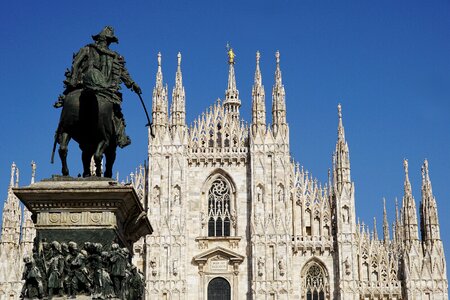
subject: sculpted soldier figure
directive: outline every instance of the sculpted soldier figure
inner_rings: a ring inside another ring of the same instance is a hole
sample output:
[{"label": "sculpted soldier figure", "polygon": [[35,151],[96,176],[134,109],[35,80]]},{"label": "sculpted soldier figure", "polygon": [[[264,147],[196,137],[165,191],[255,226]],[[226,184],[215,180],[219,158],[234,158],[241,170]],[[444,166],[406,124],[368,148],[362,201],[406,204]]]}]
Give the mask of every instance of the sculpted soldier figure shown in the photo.
[{"label": "sculpted soldier figure", "polygon": [[48,278],[48,293],[50,300],[55,294],[62,295],[63,291],[63,277],[64,265],[65,261],[62,252],[61,246],[59,242],[53,241],[51,244],[51,249],[52,255],[49,261]]},{"label": "sculpted soldier figure", "polygon": [[73,297],[80,292],[91,293],[91,284],[89,278],[89,273],[87,267],[86,268],[87,254],[85,250],[79,251],[76,242],[69,242],[69,249],[71,257],[70,266],[70,276],[69,278],[70,286],[68,295]]},{"label": "sculpted soldier figure", "polygon": [[114,284],[114,290],[116,295],[121,295],[123,281],[125,277],[125,273],[127,265],[127,254],[120,249],[118,244],[114,243],[111,247],[111,255],[110,259],[111,263],[111,278]]},{"label": "sculpted soldier figure", "polygon": [[125,133],[125,121],[121,109],[122,97],[120,84],[123,82],[127,88],[131,88],[136,93],[141,94],[141,89],[131,78],[125,66],[125,61],[123,57],[116,52],[109,49],[110,43],[118,43],[118,39],[114,34],[114,29],[110,26],[106,26],[99,34],[92,36],[94,43],[81,48],[74,56],[71,71],[67,70],[65,74],[66,78],[64,82],[66,89],[54,105],[56,107],[63,107],[65,95],[76,89],[81,88],[87,89],[93,91],[96,96],[112,102],[114,105],[114,123],[116,135],[117,145],[122,148],[130,144],[131,140]]},{"label": "sculpted soldier figure", "polygon": [[24,286],[23,286],[20,298],[25,299],[23,298],[28,298],[32,299],[37,298],[41,298],[44,296],[44,292],[41,273],[38,268],[33,258],[25,255],[24,259],[25,267],[22,280],[25,280]]},{"label": "sculpted soldier figure", "polygon": [[139,272],[136,266],[132,265],[131,268],[131,274],[128,283],[128,299],[133,300],[139,300],[143,299],[144,295],[144,281],[143,277]]}]

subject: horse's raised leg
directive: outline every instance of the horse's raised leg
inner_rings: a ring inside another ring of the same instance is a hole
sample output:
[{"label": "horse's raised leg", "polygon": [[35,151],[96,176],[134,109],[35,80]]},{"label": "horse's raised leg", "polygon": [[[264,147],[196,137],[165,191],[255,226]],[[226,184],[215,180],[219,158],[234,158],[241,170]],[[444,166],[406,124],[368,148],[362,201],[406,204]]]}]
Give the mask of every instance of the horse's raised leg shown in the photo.
[{"label": "horse's raised leg", "polygon": [[106,157],[105,168],[104,177],[112,178],[112,170],[114,162],[116,158],[116,147],[108,147],[105,152],[105,159]]},{"label": "horse's raised leg", "polygon": [[59,148],[58,152],[61,160],[62,168],[62,174],[63,176],[67,176],[69,175],[69,171],[67,163],[68,145],[68,144],[70,140],[70,136],[66,133],[61,133],[59,136]]}]

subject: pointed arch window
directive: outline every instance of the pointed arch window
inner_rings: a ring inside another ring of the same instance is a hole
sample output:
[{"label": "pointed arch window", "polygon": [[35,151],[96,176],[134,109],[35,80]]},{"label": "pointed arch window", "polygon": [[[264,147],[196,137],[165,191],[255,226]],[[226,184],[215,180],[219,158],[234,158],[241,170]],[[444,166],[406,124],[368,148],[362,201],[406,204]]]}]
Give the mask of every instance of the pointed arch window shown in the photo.
[{"label": "pointed arch window", "polygon": [[208,236],[213,237],[217,237],[230,236],[231,217],[230,210],[230,188],[227,182],[220,177],[212,182],[211,186],[208,192]]},{"label": "pointed arch window", "polygon": [[327,294],[328,287],[327,289],[328,282],[325,273],[322,268],[316,263],[312,263],[307,270],[305,278],[305,295],[303,299],[310,300],[323,300],[328,299]]}]

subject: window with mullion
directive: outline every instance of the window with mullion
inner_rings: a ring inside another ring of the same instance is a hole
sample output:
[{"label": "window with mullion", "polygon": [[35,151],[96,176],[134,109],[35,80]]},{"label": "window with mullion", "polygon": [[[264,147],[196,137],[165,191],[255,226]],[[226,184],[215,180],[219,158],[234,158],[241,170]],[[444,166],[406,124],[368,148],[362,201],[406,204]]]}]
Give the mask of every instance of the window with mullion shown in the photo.
[{"label": "window with mullion", "polygon": [[208,236],[230,236],[230,189],[226,181],[220,178],[212,182],[208,195]]},{"label": "window with mullion", "polygon": [[306,291],[306,300],[324,300],[326,293],[326,282],[324,273],[321,267],[316,264],[312,264],[308,270],[306,276],[306,285],[305,283]]}]

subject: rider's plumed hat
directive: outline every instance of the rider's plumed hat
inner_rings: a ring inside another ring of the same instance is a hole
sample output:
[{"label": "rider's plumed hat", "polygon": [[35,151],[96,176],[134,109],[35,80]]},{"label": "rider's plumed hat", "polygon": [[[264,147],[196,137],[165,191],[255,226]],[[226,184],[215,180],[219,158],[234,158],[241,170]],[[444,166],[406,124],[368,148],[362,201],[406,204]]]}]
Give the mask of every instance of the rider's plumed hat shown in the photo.
[{"label": "rider's plumed hat", "polygon": [[106,26],[99,34],[95,35],[92,36],[93,40],[96,41],[100,39],[100,38],[104,38],[108,41],[112,43],[118,43],[118,39],[114,34],[114,28],[111,26]]}]

